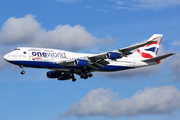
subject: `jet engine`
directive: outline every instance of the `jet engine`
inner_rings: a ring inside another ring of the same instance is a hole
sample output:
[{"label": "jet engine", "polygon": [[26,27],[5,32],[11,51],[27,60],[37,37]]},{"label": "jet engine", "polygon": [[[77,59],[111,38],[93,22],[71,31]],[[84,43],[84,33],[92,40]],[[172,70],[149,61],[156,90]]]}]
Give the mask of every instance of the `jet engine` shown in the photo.
[{"label": "jet engine", "polygon": [[75,63],[74,61],[75,66],[86,66],[90,63],[86,60],[79,59],[75,60]]},{"label": "jet engine", "polygon": [[61,74],[61,73],[54,71],[48,71],[50,72],[46,72],[48,73],[46,74],[48,78],[58,78]]},{"label": "jet engine", "polygon": [[68,74],[62,74],[56,79],[61,80],[68,80],[72,78],[72,76]]},{"label": "jet engine", "polygon": [[72,78],[73,77],[69,74],[65,74],[58,72],[54,71],[50,71],[48,72],[47,73],[47,77],[50,78],[57,78],[59,80],[67,80]]},{"label": "jet engine", "polygon": [[112,52],[108,52],[106,57],[109,59],[115,59],[122,58],[123,57],[122,53]]}]

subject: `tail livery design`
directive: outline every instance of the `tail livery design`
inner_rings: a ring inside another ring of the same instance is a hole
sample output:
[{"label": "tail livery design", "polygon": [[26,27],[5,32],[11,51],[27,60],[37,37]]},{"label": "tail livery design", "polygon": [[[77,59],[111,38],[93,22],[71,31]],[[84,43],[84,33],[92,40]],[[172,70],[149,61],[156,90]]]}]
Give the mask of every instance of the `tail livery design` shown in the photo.
[{"label": "tail livery design", "polygon": [[147,59],[156,57],[159,49],[162,38],[163,35],[159,34],[154,34],[150,39],[149,37],[148,41],[156,41],[152,43],[151,43],[139,48],[139,49],[136,50],[135,54],[142,58],[143,59]]}]

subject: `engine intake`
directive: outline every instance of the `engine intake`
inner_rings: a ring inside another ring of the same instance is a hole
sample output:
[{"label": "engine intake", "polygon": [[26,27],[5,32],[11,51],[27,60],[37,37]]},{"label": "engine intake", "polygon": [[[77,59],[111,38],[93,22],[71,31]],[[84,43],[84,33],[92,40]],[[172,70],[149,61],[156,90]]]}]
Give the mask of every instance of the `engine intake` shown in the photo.
[{"label": "engine intake", "polygon": [[120,53],[112,52],[108,52],[107,54],[107,58],[110,59],[115,59],[122,58],[124,56]]},{"label": "engine intake", "polygon": [[48,78],[58,78],[59,77],[61,73],[54,71],[48,71],[50,72],[46,72],[48,73],[46,74]]},{"label": "engine intake", "polygon": [[50,78],[57,78],[59,80],[67,80],[72,78],[70,74],[65,74],[58,72],[54,71],[51,71],[47,72],[47,77]]},{"label": "engine intake", "polygon": [[90,63],[86,60],[77,59],[77,61],[76,59],[74,63],[75,65],[76,66],[86,66]]}]

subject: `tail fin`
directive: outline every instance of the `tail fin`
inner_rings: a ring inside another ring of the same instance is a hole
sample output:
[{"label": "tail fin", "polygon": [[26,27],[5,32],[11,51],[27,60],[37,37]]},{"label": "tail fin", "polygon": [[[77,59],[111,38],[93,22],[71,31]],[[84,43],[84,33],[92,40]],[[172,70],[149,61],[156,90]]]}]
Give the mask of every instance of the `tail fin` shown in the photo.
[{"label": "tail fin", "polygon": [[147,59],[156,57],[159,49],[162,38],[163,35],[161,34],[154,34],[154,35],[150,37],[147,41],[156,41],[152,43],[151,43],[137,49],[133,54],[133,56],[135,56],[143,59]]}]

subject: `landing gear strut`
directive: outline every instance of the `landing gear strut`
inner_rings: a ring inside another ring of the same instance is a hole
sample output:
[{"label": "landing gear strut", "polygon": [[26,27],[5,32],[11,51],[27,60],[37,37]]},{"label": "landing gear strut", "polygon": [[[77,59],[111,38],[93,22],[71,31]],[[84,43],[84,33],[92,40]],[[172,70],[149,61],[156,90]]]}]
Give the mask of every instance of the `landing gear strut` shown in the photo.
[{"label": "landing gear strut", "polygon": [[20,68],[22,68],[21,74],[23,74],[21,75],[25,74],[25,72],[23,66],[21,64]]},{"label": "landing gear strut", "polygon": [[75,82],[76,80],[75,76],[74,78],[74,73],[71,77],[72,78],[72,82]]}]

